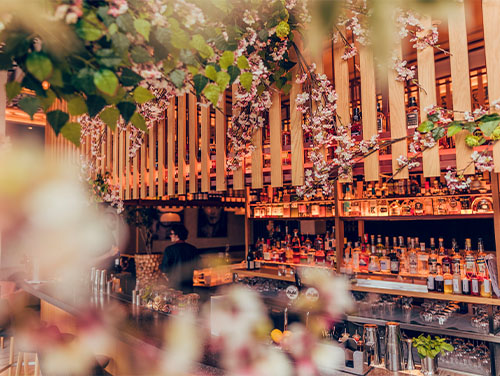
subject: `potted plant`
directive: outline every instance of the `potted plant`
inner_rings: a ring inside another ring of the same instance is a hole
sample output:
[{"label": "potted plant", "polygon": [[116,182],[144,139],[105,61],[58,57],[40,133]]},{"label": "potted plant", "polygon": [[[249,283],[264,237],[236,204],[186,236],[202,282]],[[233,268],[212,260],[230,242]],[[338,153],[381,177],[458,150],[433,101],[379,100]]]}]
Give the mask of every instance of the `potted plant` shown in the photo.
[{"label": "potted plant", "polygon": [[451,344],[447,343],[445,338],[442,338],[435,335],[433,340],[430,335],[424,336],[426,335],[422,334],[421,335],[413,339],[413,346],[417,348],[418,354],[421,359],[422,369],[423,374],[429,376],[437,374],[437,359],[438,355],[447,351],[451,352],[455,349]]},{"label": "potted plant", "polygon": [[137,253],[134,258],[135,259],[136,275],[136,280],[139,286],[143,287],[155,283],[162,275],[159,268],[162,257],[161,253],[152,254],[153,236],[155,232],[154,226],[159,217],[159,212],[157,208],[153,207],[128,207],[126,210],[126,220],[129,225],[133,225],[137,228],[138,232],[145,244],[145,253]]}]

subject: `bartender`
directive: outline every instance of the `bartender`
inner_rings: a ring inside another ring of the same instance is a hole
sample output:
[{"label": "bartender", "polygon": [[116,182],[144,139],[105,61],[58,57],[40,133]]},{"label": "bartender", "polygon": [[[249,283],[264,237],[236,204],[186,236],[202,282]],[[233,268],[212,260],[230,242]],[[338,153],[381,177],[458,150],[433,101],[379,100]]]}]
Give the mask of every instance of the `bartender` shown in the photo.
[{"label": "bartender", "polygon": [[192,290],[192,285],[193,271],[198,268],[200,258],[197,248],[186,242],[188,235],[188,231],[184,225],[180,224],[171,224],[169,227],[169,235],[173,244],[165,248],[162,263],[160,268],[167,276],[172,287],[180,287],[184,292]]}]

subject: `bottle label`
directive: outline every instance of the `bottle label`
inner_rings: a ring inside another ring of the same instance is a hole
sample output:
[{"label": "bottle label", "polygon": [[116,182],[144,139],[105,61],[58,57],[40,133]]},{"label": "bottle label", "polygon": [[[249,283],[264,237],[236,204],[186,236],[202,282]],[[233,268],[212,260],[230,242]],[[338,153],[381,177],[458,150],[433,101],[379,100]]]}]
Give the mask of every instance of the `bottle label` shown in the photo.
[{"label": "bottle label", "polygon": [[414,112],[411,112],[406,115],[407,120],[407,128],[411,129],[412,128],[417,128],[418,126],[418,113]]},{"label": "bottle label", "polygon": [[390,262],[390,268],[391,272],[399,272],[399,262],[398,260],[394,260]]},{"label": "bottle label", "polygon": [[484,291],[486,294],[490,294],[491,292],[491,281],[488,279],[484,279],[483,283],[483,287]]},{"label": "bottle label", "polygon": [[471,289],[473,294],[479,294],[479,283],[478,279],[472,279]]},{"label": "bottle label", "polygon": [[435,286],[434,277],[433,275],[429,275],[427,279],[427,286],[428,290],[433,291],[434,291]]},{"label": "bottle label", "polygon": [[460,280],[454,278],[452,282],[453,284],[453,293],[458,294],[462,293],[461,292],[460,285]]},{"label": "bottle label", "polygon": [[469,293],[469,280],[467,279],[462,279],[462,292],[465,294]]}]

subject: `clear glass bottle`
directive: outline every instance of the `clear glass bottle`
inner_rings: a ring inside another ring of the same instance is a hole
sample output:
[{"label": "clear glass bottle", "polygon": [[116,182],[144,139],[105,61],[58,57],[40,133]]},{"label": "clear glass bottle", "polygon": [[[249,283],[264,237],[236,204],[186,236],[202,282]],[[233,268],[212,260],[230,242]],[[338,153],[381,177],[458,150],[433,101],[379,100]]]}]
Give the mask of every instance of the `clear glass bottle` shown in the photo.
[{"label": "clear glass bottle", "polygon": [[382,111],[381,104],[379,103],[377,103],[377,131],[378,133],[382,133],[386,131],[387,127],[386,118],[385,114]]},{"label": "clear glass bottle", "polygon": [[417,252],[415,248],[414,240],[412,239],[411,238],[410,247],[408,251],[408,272],[411,274],[417,274],[418,272],[418,259]]},{"label": "clear glass bottle", "polygon": [[420,244],[420,250],[417,254],[418,258],[418,274],[422,275],[426,275],[429,271],[429,255],[426,251],[425,244],[426,243],[422,242]]},{"label": "clear glass bottle", "polygon": [[352,123],[351,130],[351,136],[355,137],[356,136],[362,136],[362,129],[361,116],[360,109],[357,107],[353,109]]},{"label": "clear glass bottle", "polygon": [[452,294],[453,292],[453,276],[449,273],[445,273],[443,274],[444,282],[444,293],[447,294]]},{"label": "clear glass bottle", "polygon": [[428,258],[429,273],[437,273],[438,259],[438,254],[437,254],[435,249],[434,238],[431,238],[430,247],[430,254]]},{"label": "clear glass bottle", "polygon": [[356,242],[355,245],[354,249],[352,251],[352,267],[355,272],[360,270],[360,261],[361,251],[360,242]]},{"label": "clear glass bottle", "polygon": [[417,128],[420,122],[419,111],[419,109],[417,105],[415,97],[410,97],[409,100],[408,107],[406,111],[406,120],[407,128],[409,129],[413,129]]}]

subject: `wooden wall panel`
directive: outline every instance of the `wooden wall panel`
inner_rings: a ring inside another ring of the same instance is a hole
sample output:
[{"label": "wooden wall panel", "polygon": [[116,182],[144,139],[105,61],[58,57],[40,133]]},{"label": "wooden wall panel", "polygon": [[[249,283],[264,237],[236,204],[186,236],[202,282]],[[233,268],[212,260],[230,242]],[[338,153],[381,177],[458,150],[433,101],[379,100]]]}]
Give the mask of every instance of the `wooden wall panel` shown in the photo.
[{"label": "wooden wall panel", "polygon": [[[125,196],[125,152],[125,136],[126,130],[119,131],[118,154],[118,173],[119,187],[120,197],[123,199]],[[89,141],[90,144],[90,138]]]},{"label": "wooden wall panel", "polygon": [[[245,176],[244,172],[245,170],[244,166],[245,162],[243,160],[242,162],[242,166],[233,171],[233,189],[240,190],[244,189],[245,187]],[[232,94],[233,92],[232,99],[233,104],[234,107],[235,100],[234,96],[235,97],[234,93],[237,91],[237,84],[233,84],[232,87]],[[233,112],[232,115],[233,118],[237,115],[234,108],[233,106]]]},{"label": "wooden wall panel", "polygon": [[[118,146],[119,134],[120,132],[118,128],[116,128],[113,134],[113,144],[112,146],[113,164],[112,174],[113,178],[113,183],[116,185],[120,184],[119,178],[118,163]],[[84,149],[84,155],[87,156],[86,152],[87,148],[87,139],[86,142]]]},{"label": "wooden wall panel", "polygon": [[196,193],[197,191],[198,158],[198,150],[197,146],[198,142],[198,123],[197,100],[196,96],[192,94],[188,94],[189,96],[189,193]]},{"label": "wooden wall panel", "polygon": [[110,172],[112,171],[112,162],[113,158],[112,149],[113,137],[113,133],[109,127],[106,127],[106,152],[105,150],[106,156],[106,170]]},{"label": "wooden wall panel", "polygon": [[203,104],[201,107],[201,191],[206,192],[210,191],[210,169],[211,165],[210,154],[210,104]]},{"label": "wooden wall panel", "polygon": [[147,147],[149,136],[149,134],[145,134],[144,137],[143,143],[140,149],[140,198],[143,199],[147,197],[147,161]]},{"label": "wooden wall panel", "polygon": [[167,114],[167,121],[168,125],[167,130],[167,161],[168,165],[167,166],[168,171],[167,174],[167,193],[169,197],[175,195],[175,150],[176,152],[175,141],[176,126],[175,121],[175,100],[172,100],[168,107]]},{"label": "wooden wall panel", "polygon": [[[361,93],[362,119],[363,137],[364,140],[369,140],[372,136],[377,135],[376,116],[377,116],[376,105],[375,69],[374,65],[373,54],[369,47],[359,45],[359,50]],[[364,172],[366,181],[378,181],[380,177],[379,174],[379,167],[378,150],[364,159]]]},{"label": "wooden wall panel", "polygon": [[[104,176],[106,171],[106,165],[108,157],[108,154],[106,153],[107,137],[107,125],[103,125],[101,129],[101,145],[100,149],[101,155],[100,168],[100,172],[102,176]],[[69,150],[68,150],[71,155],[73,149],[69,144]]]},{"label": "wooden wall panel", "polygon": [[258,189],[263,187],[263,170],[262,137],[262,128],[259,128],[254,134],[252,138],[252,144],[256,147],[251,156],[251,176],[252,188]]},{"label": "wooden wall panel", "polygon": [[124,152],[125,166],[125,199],[131,199],[131,180],[130,182],[131,175],[130,168],[131,170],[129,154],[130,146],[130,127],[132,126],[128,125],[126,129],[125,136],[125,148]]},{"label": "wooden wall panel", "polygon": [[[500,99],[500,20],[500,1],[496,0],[482,0],[484,36],[488,89],[488,95],[490,104],[495,101]],[[493,150],[494,170],[496,173],[500,172],[500,142],[493,143]]]},{"label": "wooden wall panel", "polygon": [[166,145],[165,138],[165,125],[166,121],[164,117],[164,119],[158,122],[158,157],[157,155],[158,163],[158,195],[161,199],[165,194],[165,143]]},{"label": "wooden wall panel", "polygon": [[269,113],[270,139],[271,172],[271,186],[276,187],[283,187],[282,154],[282,132],[281,109],[281,92],[274,91],[272,97],[272,104]]},{"label": "wooden wall panel", "polygon": [[226,96],[225,91],[221,97],[218,104],[218,109],[215,110],[216,116],[216,141],[216,191],[225,191],[227,187],[226,180]]},{"label": "wooden wall panel", "polygon": [[156,140],[155,133],[157,125],[155,124],[149,129],[149,139],[148,137],[149,145],[148,143],[149,149],[148,148],[149,153],[148,158],[149,183],[148,196],[152,198],[156,196],[156,184],[155,179],[156,171],[155,167],[156,157]]},{"label": "wooden wall panel", "polygon": [[183,195],[186,193],[186,126],[186,95],[178,96],[177,125],[177,135],[178,157],[178,182],[177,193]]},{"label": "wooden wall panel", "polygon": [[[449,30],[450,58],[451,74],[453,89],[452,97],[454,110],[463,111],[471,111],[471,91],[469,73],[467,34],[464,4],[456,2],[456,12],[450,13],[448,21]],[[462,131],[455,136],[456,150],[456,161],[458,170],[464,170],[464,174],[474,174],[475,169],[470,157],[472,153],[473,149],[468,147],[465,143],[465,138],[468,131]],[[455,112],[454,115],[455,120],[463,120],[465,115],[461,112]]]},{"label": "wooden wall panel", "polygon": [[[297,72],[297,65],[292,71],[292,87],[290,91],[290,120],[291,142],[291,163],[292,185],[299,186],[304,184],[304,150],[303,139],[302,118],[302,114],[297,110],[296,99],[297,95],[302,91],[301,85],[296,83],[295,79]],[[294,36],[294,40],[300,50],[302,50],[301,36],[297,33]]]},{"label": "wooden wall panel", "polygon": [[[434,49],[430,46],[421,50],[417,50],[418,74],[418,80],[423,90],[419,90],[420,106],[420,113],[421,121],[425,119],[426,115],[424,109],[431,105],[435,105],[437,103],[436,98],[436,83],[435,72]],[[423,173],[424,177],[433,177],[440,176],[440,162],[438,145],[435,146],[423,152]],[[426,30],[424,33],[433,25],[430,17],[426,16],[422,18],[422,24]]]},{"label": "wooden wall panel", "polygon": [[[407,136],[407,131],[405,107],[405,93],[404,82],[396,80],[397,72],[393,69],[388,69],[388,76],[389,107],[390,115],[390,122],[391,138],[394,139]],[[407,157],[408,151],[407,140],[403,140],[391,145],[392,159],[392,170],[394,175],[400,167],[397,159],[401,156]],[[395,179],[407,179],[409,176],[408,168],[406,167],[394,176]],[[402,55],[401,44],[398,44],[395,52],[400,59]]]},{"label": "wooden wall panel", "polygon": [[138,162],[140,151],[141,150],[137,150],[135,156],[134,154],[132,165],[133,169],[132,188],[132,199],[137,199],[140,197],[139,192],[139,179]]}]

